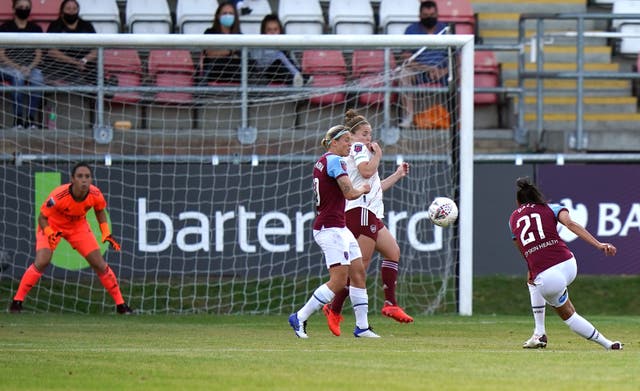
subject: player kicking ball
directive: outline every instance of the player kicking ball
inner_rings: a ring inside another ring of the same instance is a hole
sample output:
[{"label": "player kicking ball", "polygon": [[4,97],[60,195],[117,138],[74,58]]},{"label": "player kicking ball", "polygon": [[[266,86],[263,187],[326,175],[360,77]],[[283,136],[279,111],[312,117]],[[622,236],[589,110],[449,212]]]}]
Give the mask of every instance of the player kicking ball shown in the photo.
[{"label": "player kicking ball", "polygon": [[[587,320],[578,314],[569,298],[568,287],[574,280],[577,274],[577,263],[574,255],[560,237],[556,228],[558,221],[583,240],[601,251],[607,256],[614,256],[618,250],[612,244],[600,242],[583,227],[572,220],[567,209],[562,205],[548,204],[539,189],[526,178],[518,178],[516,198],[518,207],[510,216],[509,223],[514,243],[527,262],[530,279],[538,292],[554,309],[568,327],[577,334],[600,345],[607,350],[621,350],[623,346],[622,342],[609,340],[602,334]],[[533,340],[525,342],[524,347],[546,347],[546,336],[534,336]]]},{"label": "player kicking ball", "polygon": [[17,313],[22,312],[22,304],[29,291],[36,285],[45,270],[50,263],[54,252],[62,238],[68,241],[71,246],[82,255],[97,274],[100,281],[115,302],[117,313],[122,314],[132,314],[131,310],[123,298],[115,275],[102,256],[98,243],[86,219],[87,212],[93,208],[102,233],[102,243],[109,242],[115,251],[120,251],[120,246],[111,234],[105,210],[107,204],[102,192],[96,186],[92,185],[92,170],[88,164],[81,162],[74,166],[71,173],[71,183],[59,186],[51,192],[41,207],[36,234],[36,256],[33,264],[25,271],[10,307],[10,312]]}]

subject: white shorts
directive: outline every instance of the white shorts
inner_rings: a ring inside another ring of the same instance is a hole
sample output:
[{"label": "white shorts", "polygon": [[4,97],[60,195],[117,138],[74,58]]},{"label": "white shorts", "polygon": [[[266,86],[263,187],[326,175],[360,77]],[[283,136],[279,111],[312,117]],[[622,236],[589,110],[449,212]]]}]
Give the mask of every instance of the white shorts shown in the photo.
[{"label": "white shorts", "polygon": [[573,282],[577,274],[577,266],[575,256],[568,260],[554,266],[542,272],[536,276],[534,283],[547,303],[554,307],[561,307],[568,299],[568,291],[567,287]]},{"label": "white shorts", "polygon": [[342,228],[334,227],[313,231],[313,235],[316,242],[323,251],[327,268],[334,265],[350,265],[353,260],[363,257],[357,241],[351,231],[345,227]]}]

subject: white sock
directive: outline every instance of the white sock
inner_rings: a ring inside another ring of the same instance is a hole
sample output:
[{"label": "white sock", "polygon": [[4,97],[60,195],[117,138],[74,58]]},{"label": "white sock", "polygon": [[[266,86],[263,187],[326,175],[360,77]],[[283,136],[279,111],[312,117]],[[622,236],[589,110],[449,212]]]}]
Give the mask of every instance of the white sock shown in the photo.
[{"label": "white sock", "polygon": [[529,289],[531,305],[534,321],[534,334],[540,336],[546,334],[545,323],[545,318],[546,304],[545,300],[540,293],[536,285],[527,284]]},{"label": "white sock", "polygon": [[302,322],[306,321],[312,314],[318,310],[324,305],[332,301],[335,295],[328,287],[326,284],[324,284],[317,288],[307,302],[297,313],[299,321]]},{"label": "white sock", "polygon": [[356,326],[361,329],[369,329],[368,316],[368,296],[366,288],[356,288],[350,285],[349,290],[350,301],[351,300],[355,315],[356,321]]},{"label": "white sock", "polygon": [[599,332],[591,323],[581,316],[576,312],[571,317],[564,321],[568,325],[571,330],[587,339],[596,342],[608,350],[611,346],[612,342]]}]

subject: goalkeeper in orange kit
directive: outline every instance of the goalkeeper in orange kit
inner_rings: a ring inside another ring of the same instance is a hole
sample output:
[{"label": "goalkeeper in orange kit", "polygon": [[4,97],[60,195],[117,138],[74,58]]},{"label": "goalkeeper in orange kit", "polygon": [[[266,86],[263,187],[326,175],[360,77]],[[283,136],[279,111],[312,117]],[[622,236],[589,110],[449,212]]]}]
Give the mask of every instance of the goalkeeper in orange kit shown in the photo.
[{"label": "goalkeeper in orange kit", "polygon": [[74,166],[71,173],[71,183],[59,186],[51,192],[41,207],[36,232],[36,256],[33,264],[27,269],[22,277],[16,294],[10,307],[10,312],[21,312],[24,299],[28,293],[36,284],[51,261],[53,253],[62,237],[68,241],[74,249],[82,255],[97,274],[102,284],[115,301],[117,312],[121,314],[129,314],[133,312],[123,299],[116,276],[104,259],[94,235],[86,219],[87,212],[93,208],[102,233],[102,242],[109,242],[116,252],[120,250],[120,246],[111,234],[105,211],[107,204],[102,192],[96,186],[92,185],[92,170],[88,164],[81,162]]}]

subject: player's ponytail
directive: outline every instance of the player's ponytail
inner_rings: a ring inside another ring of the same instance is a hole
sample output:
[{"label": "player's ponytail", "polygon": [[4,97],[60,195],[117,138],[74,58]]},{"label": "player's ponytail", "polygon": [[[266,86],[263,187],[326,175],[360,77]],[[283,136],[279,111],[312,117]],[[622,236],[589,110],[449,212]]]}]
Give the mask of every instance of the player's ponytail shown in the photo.
[{"label": "player's ponytail", "polygon": [[354,109],[349,109],[345,114],[345,120],[344,125],[348,128],[351,133],[355,133],[358,127],[364,124],[369,124],[365,117],[361,115]]},{"label": "player's ponytail", "polygon": [[517,201],[521,204],[530,203],[543,204],[547,202],[544,196],[535,184],[531,183],[530,179],[527,177],[522,177],[517,179],[516,184],[518,189],[517,194]]}]

